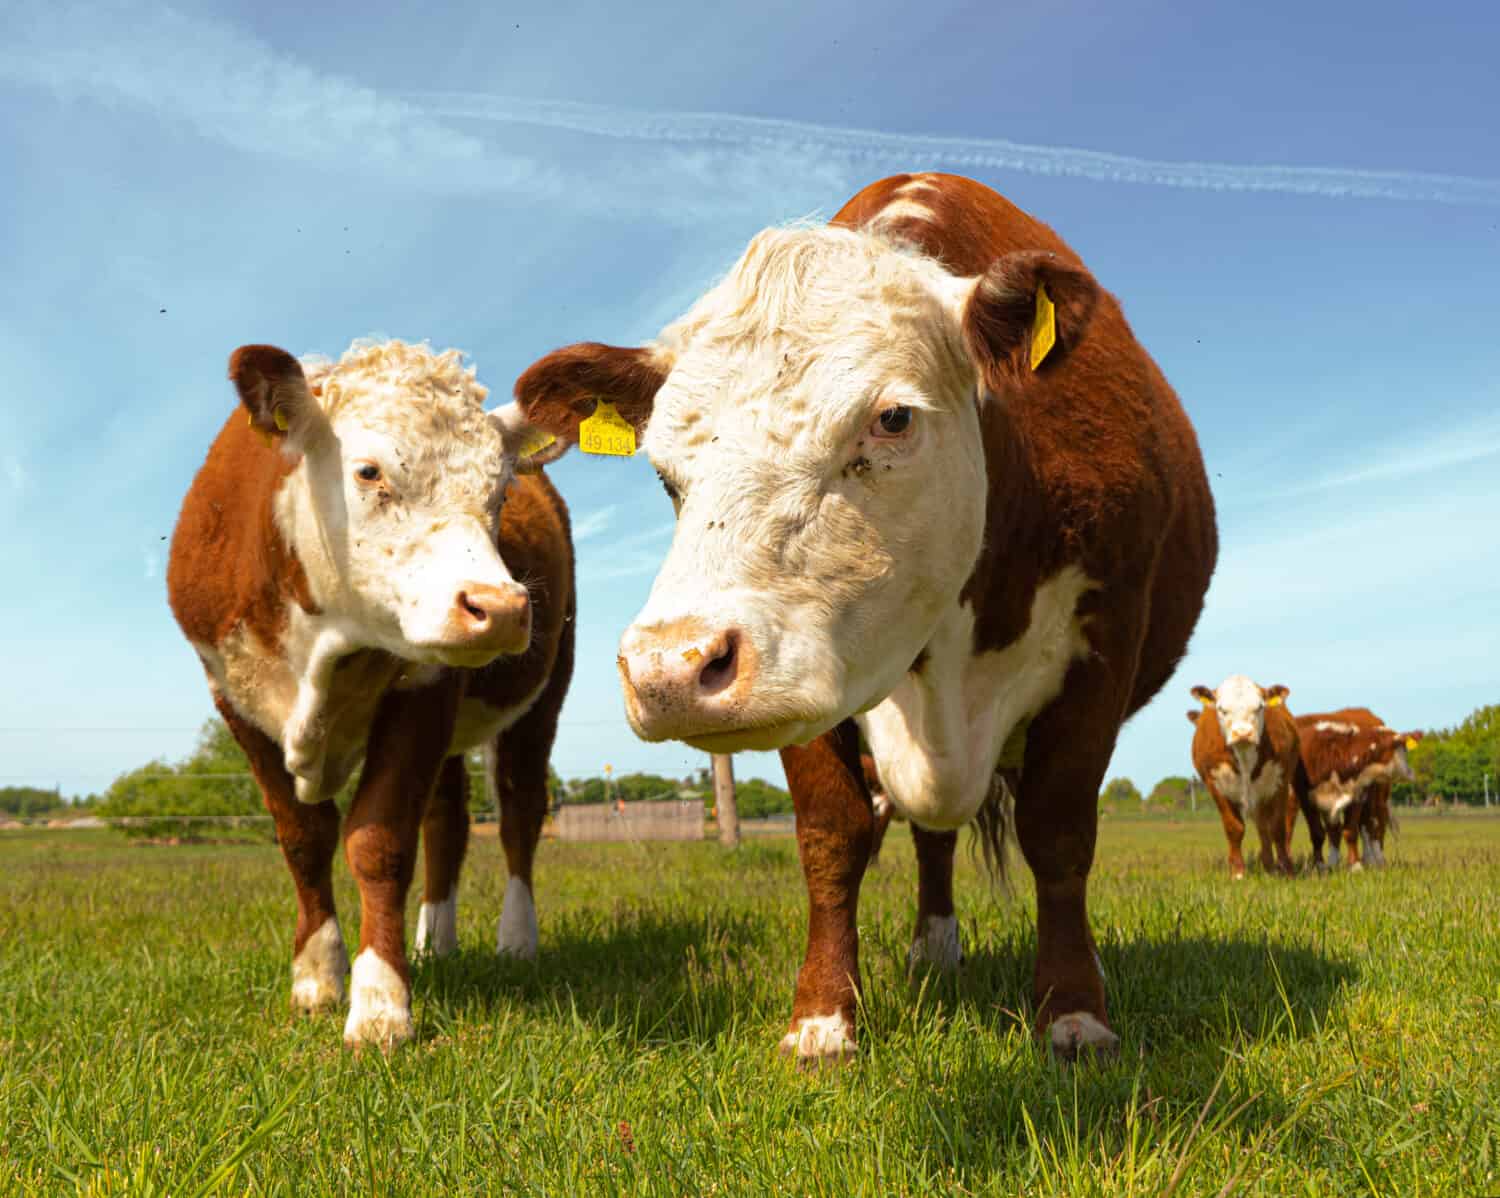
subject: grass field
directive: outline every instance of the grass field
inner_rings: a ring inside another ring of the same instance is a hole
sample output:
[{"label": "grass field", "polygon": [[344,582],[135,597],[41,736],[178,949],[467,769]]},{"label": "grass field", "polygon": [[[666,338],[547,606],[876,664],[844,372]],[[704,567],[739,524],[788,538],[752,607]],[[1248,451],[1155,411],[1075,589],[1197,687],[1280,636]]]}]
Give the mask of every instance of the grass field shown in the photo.
[{"label": "grass field", "polygon": [[[909,839],[895,827],[860,908],[866,993],[857,1064],[804,1076],[775,1057],[803,944],[803,893],[792,839],[754,840],[732,856],[715,845],[543,845],[539,862],[540,956],[533,964],[497,960],[491,951],[505,877],[496,840],[475,842],[461,893],[459,955],[415,970],[418,1042],[388,1059],[341,1048],[342,1017],[294,1018],[288,1008],[292,892],[274,846],[131,846],[111,832],[0,834],[0,1184],[6,1192],[540,1194],[1497,1194],[1500,1184],[1500,818],[1407,816],[1385,872],[1230,883],[1217,820],[1105,819],[1091,903],[1123,1058],[1108,1067],[1061,1069],[1032,1046],[1027,1007],[1033,939],[1029,876],[1015,863],[1017,899],[992,894],[964,854],[959,903],[969,959],[961,975],[910,988],[903,975],[915,887]],[[347,939],[357,941],[356,901],[340,862],[340,900]]]}]

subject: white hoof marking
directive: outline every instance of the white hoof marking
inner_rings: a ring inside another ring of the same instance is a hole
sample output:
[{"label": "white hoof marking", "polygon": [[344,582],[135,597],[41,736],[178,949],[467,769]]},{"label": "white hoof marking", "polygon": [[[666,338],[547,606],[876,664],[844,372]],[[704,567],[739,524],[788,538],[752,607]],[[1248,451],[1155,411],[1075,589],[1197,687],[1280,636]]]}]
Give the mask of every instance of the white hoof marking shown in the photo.
[{"label": "white hoof marking", "polygon": [[350,1009],[344,1032],[344,1042],[352,1048],[372,1044],[387,1050],[412,1038],[414,1031],[408,988],[394,969],[371,949],[364,949],[355,960],[352,971]]},{"label": "white hoof marking", "polygon": [[1089,1012],[1073,1012],[1058,1017],[1049,1028],[1049,1042],[1053,1054],[1060,1059],[1069,1061],[1076,1060],[1085,1049],[1103,1057],[1111,1057],[1118,1051],[1119,1037]]},{"label": "white hoof marking", "polygon": [[943,916],[929,916],[925,918],[909,949],[907,967],[909,974],[922,965],[948,972],[956,971],[962,963],[963,957],[958,921],[955,915]]},{"label": "white hoof marking", "polygon": [[852,1028],[842,1014],[834,1013],[829,1015],[806,1017],[781,1040],[780,1049],[783,1054],[807,1061],[838,1059],[854,1055],[857,1050]]},{"label": "white hoof marking", "polygon": [[420,909],[414,945],[415,952],[439,956],[446,955],[456,950],[458,942],[456,924],[456,890],[444,900],[436,903],[422,902]]},{"label": "white hoof marking", "polygon": [[344,978],[349,968],[347,954],[336,917],[330,917],[312,934],[294,958],[292,965],[293,980],[291,1002],[294,1009],[310,1013],[339,1005],[344,999]]},{"label": "white hoof marking", "polygon": [[530,887],[518,877],[511,877],[507,885],[497,936],[497,952],[528,960],[535,958],[538,946],[538,927],[535,907]]}]

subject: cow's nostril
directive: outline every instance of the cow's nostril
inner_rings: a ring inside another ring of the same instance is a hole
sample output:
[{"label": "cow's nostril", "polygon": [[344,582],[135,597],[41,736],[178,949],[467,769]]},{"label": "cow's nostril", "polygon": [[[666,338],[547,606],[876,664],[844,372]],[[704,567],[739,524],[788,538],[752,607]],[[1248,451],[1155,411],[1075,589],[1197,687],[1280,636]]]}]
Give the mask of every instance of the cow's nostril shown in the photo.
[{"label": "cow's nostril", "polygon": [[483,625],[489,621],[489,612],[484,608],[473,601],[466,592],[461,591],[457,598],[458,605],[471,619],[475,624]]},{"label": "cow's nostril", "polygon": [[732,631],[726,633],[721,643],[722,651],[705,665],[699,673],[698,682],[699,693],[706,696],[717,694],[731,685],[737,676],[738,664],[738,634]]}]

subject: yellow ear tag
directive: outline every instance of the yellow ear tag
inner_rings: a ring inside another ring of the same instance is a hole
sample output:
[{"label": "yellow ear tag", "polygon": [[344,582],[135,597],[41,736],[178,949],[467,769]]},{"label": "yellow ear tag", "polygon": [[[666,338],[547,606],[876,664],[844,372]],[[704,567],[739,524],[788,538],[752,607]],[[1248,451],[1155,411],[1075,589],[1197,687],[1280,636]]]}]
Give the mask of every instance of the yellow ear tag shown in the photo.
[{"label": "yellow ear tag", "polygon": [[635,429],[616,410],[612,403],[600,399],[593,414],[579,424],[579,447],[585,454],[632,457],[636,449]]},{"label": "yellow ear tag", "polygon": [[1267,706],[1272,707],[1279,706],[1282,701],[1281,696],[1277,695],[1273,695],[1267,699]]},{"label": "yellow ear tag", "polygon": [[1205,709],[1213,707],[1215,705],[1216,699],[1209,697],[1200,697],[1200,702]]},{"label": "yellow ear tag", "polygon": [[1036,306],[1032,329],[1030,364],[1031,369],[1035,371],[1056,344],[1056,331],[1055,308],[1047,293],[1045,285],[1039,285],[1036,294]]},{"label": "yellow ear tag", "polygon": [[283,407],[277,406],[273,411],[273,422],[278,430],[284,432],[289,428],[289,420]]},{"label": "yellow ear tag", "polygon": [[541,430],[534,430],[521,446],[518,451],[517,457],[529,457],[552,445],[556,440],[556,436]]},{"label": "yellow ear tag", "polygon": [[1405,743],[1407,750],[1413,750],[1418,746],[1418,742],[1415,738],[1407,737]]}]

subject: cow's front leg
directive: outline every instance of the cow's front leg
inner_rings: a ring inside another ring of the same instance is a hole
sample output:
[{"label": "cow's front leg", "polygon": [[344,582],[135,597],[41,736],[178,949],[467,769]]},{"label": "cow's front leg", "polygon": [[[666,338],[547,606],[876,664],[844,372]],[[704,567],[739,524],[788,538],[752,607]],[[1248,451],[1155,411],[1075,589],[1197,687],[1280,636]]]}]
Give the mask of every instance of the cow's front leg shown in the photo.
[{"label": "cow's front leg", "polygon": [[911,828],[916,851],[918,874],[918,903],[916,927],[908,955],[908,974],[922,966],[930,966],[945,971],[954,971],[962,964],[963,956],[959,929],[953,898],[953,868],[958,835],[957,831],[929,831],[912,823]]},{"label": "cow's front leg", "polygon": [[809,894],[809,924],[807,950],[799,975],[789,1029],[781,1043],[782,1053],[808,1064],[839,1060],[855,1052],[854,1020],[859,986],[857,911],[859,889],[871,850],[874,820],[870,797],[860,768],[857,727],[849,719],[806,746],[783,748],[781,755],[794,804],[799,853]]},{"label": "cow's front leg", "polygon": [[297,1010],[311,1014],[341,1004],[349,965],[335,910],[331,878],[332,860],[338,844],[339,812],[332,801],[308,806],[295,800],[293,779],[284,766],[280,747],[256,727],[242,718],[228,702],[216,696],[218,710],[243,750],[261,790],[265,806],[273,818],[277,840],[293,878],[298,910],[293,946],[291,1005]]},{"label": "cow's front leg", "polygon": [[345,853],[361,894],[362,914],[360,949],[351,971],[350,1009],[344,1032],[345,1043],[355,1048],[371,1043],[388,1050],[414,1035],[410,995],[410,975],[404,944],[404,903],[413,875],[424,808],[436,782],[450,743],[459,690],[456,679],[446,678],[435,685],[417,690],[391,692],[383,699],[371,729],[364,768],[347,821]]},{"label": "cow's front leg", "polygon": [[1247,873],[1243,857],[1242,846],[1245,829],[1245,824],[1237,808],[1213,787],[1209,786],[1210,792],[1218,808],[1228,844],[1228,856],[1231,878],[1235,880],[1242,880]]},{"label": "cow's front leg", "polygon": [[1089,663],[1075,663],[1068,673],[1062,695],[1034,719],[1029,730],[1015,814],[1018,842],[1035,878],[1038,943],[1034,980],[1037,1030],[1059,1059],[1072,1060],[1088,1052],[1108,1056],[1118,1052],[1119,1039],[1108,1025],[1102,968],[1090,929],[1087,911],[1087,882],[1095,847],[1098,813],[1097,800],[1124,708],[1116,680],[1108,666],[1112,656],[1102,651]]},{"label": "cow's front leg", "polygon": [[282,746],[286,769],[295,777],[295,797],[304,804],[323,801],[322,784],[326,753],[324,714],[337,664],[354,649],[339,632],[328,630],[318,636],[299,684],[294,702],[283,729]]}]

